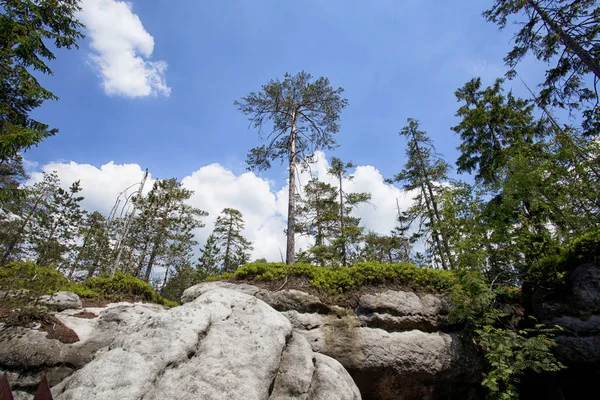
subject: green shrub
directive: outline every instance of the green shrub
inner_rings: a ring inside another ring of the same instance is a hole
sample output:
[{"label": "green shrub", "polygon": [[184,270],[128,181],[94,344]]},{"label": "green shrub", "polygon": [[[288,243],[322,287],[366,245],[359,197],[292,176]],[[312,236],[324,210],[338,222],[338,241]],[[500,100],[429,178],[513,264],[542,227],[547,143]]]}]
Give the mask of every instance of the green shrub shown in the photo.
[{"label": "green shrub", "polygon": [[527,279],[539,285],[551,286],[562,283],[567,273],[571,271],[580,265],[593,262],[597,263],[600,256],[600,229],[586,233],[571,242],[567,249],[563,249],[560,254],[542,258],[537,262],[530,266],[527,272]]},{"label": "green shrub", "polygon": [[553,335],[560,329],[556,327],[546,327],[537,323],[533,328],[519,329],[511,329],[500,323],[502,317],[507,315],[499,309],[499,296],[516,296],[519,292],[516,288],[493,287],[482,279],[481,274],[461,270],[457,275],[458,279],[451,296],[454,305],[450,314],[451,320],[465,324],[463,332],[467,343],[474,343],[485,357],[482,385],[488,392],[488,398],[497,399],[519,399],[517,384],[528,370],[537,373],[558,371],[564,368],[550,350],[556,346]]},{"label": "green shrub", "polygon": [[17,290],[26,289],[33,295],[38,295],[51,294],[61,290],[69,285],[69,281],[59,272],[51,268],[39,266],[29,261],[14,261],[0,267],[0,289],[5,290]]},{"label": "green shrub", "polygon": [[247,280],[259,280],[270,281],[282,279],[286,276],[302,276],[307,278],[312,286],[333,294],[339,294],[367,285],[374,285],[388,283],[395,283],[411,285],[417,288],[442,291],[451,289],[455,280],[452,272],[417,267],[409,263],[383,264],[375,262],[362,262],[350,267],[321,267],[300,263],[289,266],[283,263],[275,263],[255,262],[246,264],[234,272],[233,276],[229,275],[208,278],[208,280],[228,279]]},{"label": "green shrub", "polygon": [[113,278],[107,275],[89,279],[80,284],[81,289],[76,289],[85,297],[100,297],[106,300],[116,301],[132,299],[138,301],[147,301],[171,307],[177,306],[179,304],[169,300],[157,294],[153,287],[148,283],[132,276],[117,272]]},{"label": "green shrub", "polygon": [[566,257],[567,263],[574,267],[585,263],[596,262],[600,256],[600,229],[592,231],[585,234],[572,241],[567,252]]}]

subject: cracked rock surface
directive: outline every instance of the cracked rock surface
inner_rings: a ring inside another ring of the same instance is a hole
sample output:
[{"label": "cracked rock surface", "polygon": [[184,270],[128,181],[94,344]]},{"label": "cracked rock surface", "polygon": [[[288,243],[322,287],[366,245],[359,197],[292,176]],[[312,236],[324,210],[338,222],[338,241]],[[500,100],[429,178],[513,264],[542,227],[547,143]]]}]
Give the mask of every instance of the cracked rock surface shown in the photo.
[{"label": "cracked rock surface", "polygon": [[250,295],[220,287],[208,288],[196,299],[182,306],[160,312],[142,321],[124,335],[117,335],[107,348],[99,351],[94,359],[52,389],[55,400],[85,399],[160,400],[188,398],[218,399],[295,399],[318,400],[323,399],[360,400],[360,394],[351,377],[339,363],[331,358],[314,353],[304,336],[293,334],[290,322],[282,315],[262,301]]},{"label": "cracked rock surface", "polygon": [[[457,330],[448,320],[450,304],[444,296],[396,290],[387,290],[377,293],[362,294],[355,310],[325,305],[318,297],[301,291],[289,289],[272,292],[252,285],[223,282],[206,282],[187,289],[183,294],[182,301],[190,301],[215,288],[227,288],[248,294],[263,300],[277,310],[290,321],[295,337],[303,337],[314,352],[326,355],[338,361],[349,372],[360,389],[364,399],[417,399],[422,400],[445,399],[478,399],[480,361],[473,349],[464,346]],[[304,360],[297,360],[298,365],[304,364]]]}]

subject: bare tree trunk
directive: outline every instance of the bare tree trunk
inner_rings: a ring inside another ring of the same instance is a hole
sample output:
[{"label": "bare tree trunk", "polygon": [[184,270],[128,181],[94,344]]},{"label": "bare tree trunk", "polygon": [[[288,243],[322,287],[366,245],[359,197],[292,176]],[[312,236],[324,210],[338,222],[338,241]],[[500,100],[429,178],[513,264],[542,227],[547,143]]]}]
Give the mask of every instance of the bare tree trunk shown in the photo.
[{"label": "bare tree trunk", "polygon": [[342,262],[343,266],[347,266],[346,246],[344,230],[344,205],[343,196],[342,179],[343,171],[339,176],[339,180],[340,202],[340,235],[342,247]]},{"label": "bare tree trunk", "polygon": [[148,238],[145,243],[144,246],[136,272],[135,276],[139,278],[143,267],[147,251],[152,238],[149,234]]},{"label": "bare tree trunk", "polygon": [[287,231],[286,264],[289,265],[294,264],[295,260],[295,180],[296,146],[296,111],[292,109],[292,123],[290,141],[289,175],[289,190]]},{"label": "bare tree trunk", "polygon": [[144,280],[145,282],[149,282],[150,277],[153,265],[157,254],[156,247],[153,247],[153,248],[147,267],[145,273]]},{"label": "bare tree trunk", "polygon": [[532,7],[541,18],[560,39],[564,46],[570,50],[581,60],[598,79],[600,79],[600,64],[582,47],[557,24],[544,9],[540,7],[537,1],[531,0],[527,0],[527,4]]},{"label": "bare tree trunk", "polygon": [[225,253],[224,260],[224,268],[225,272],[230,272],[231,263],[230,257],[231,239],[233,224],[233,217],[230,216],[229,223],[228,235],[227,240]]},{"label": "bare tree trunk", "polygon": [[429,216],[432,227],[432,235],[436,243],[437,250],[441,260],[443,269],[448,270],[448,264],[447,264],[445,252],[440,240],[440,236],[436,227],[439,216],[437,213],[437,206],[433,207],[435,203],[432,204],[433,199],[433,192],[429,184],[427,172],[423,163],[422,155],[418,144],[415,140],[415,146],[422,170],[422,177],[421,186],[422,194],[424,197],[428,211]]},{"label": "bare tree trunk", "polygon": [[164,293],[164,290],[166,286],[168,279],[168,275],[170,268],[170,266],[167,266],[164,277],[162,285],[160,291],[160,293]]}]

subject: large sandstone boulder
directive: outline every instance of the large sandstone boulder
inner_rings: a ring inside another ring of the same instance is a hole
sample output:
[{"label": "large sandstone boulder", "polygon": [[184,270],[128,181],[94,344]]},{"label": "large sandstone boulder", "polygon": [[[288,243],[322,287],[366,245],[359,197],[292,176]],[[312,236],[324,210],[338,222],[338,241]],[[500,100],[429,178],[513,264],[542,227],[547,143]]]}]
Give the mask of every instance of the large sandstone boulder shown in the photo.
[{"label": "large sandstone boulder", "polygon": [[361,400],[360,393],[349,374],[340,363],[326,356],[315,353],[302,335],[294,333],[289,320],[262,301],[252,296],[220,287],[206,289],[197,299],[182,306],[168,310],[160,306],[139,304],[117,304],[104,309],[86,309],[86,318],[72,310],[54,314],[56,318],[74,331],[80,340],[69,345],[47,337],[44,331],[22,328],[3,328],[0,332],[0,370],[9,372],[11,384],[19,399],[29,399],[39,383],[41,372],[47,372],[55,400],[80,399],[160,400],[198,398],[212,400],[226,399],[323,400]]},{"label": "large sandstone boulder", "polygon": [[314,354],[302,336],[292,334],[292,327],[287,319],[263,302],[246,294],[216,287],[193,301],[155,316],[127,335],[116,338],[109,347],[81,369],[52,389],[56,400],[85,399],[157,400],[189,398],[217,399],[327,399],[360,400],[360,394],[347,372],[334,360]]},{"label": "large sandstone boulder", "polygon": [[362,295],[355,310],[326,305],[316,296],[298,290],[284,290],[273,292],[251,285],[222,282],[210,282],[194,286],[184,292],[182,301],[192,301],[195,297],[217,288],[233,289],[259,298],[278,310],[290,321],[295,333],[305,338],[315,352],[327,355],[340,362],[351,374],[365,399],[462,399],[477,398],[480,382],[480,368],[479,359],[472,348],[463,345],[455,326],[448,321],[450,306],[446,297],[428,294],[418,295],[412,292],[391,290]]}]

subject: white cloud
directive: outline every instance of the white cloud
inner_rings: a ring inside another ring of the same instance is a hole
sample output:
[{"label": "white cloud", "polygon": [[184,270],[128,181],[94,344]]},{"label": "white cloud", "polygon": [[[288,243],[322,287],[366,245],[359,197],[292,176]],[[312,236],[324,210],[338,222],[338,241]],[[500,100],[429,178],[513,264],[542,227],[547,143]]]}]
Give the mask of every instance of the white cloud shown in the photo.
[{"label": "white cloud", "polygon": [[[200,168],[182,179],[183,186],[194,191],[190,204],[211,213],[204,220],[206,227],[198,230],[195,237],[202,245],[212,230],[215,219],[223,209],[228,207],[238,209],[243,213],[246,224],[245,236],[255,244],[252,258],[265,258],[271,261],[281,261],[281,254],[285,255],[285,239],[284,230],[286,226],[288,189],[287,184],[279,190],[275,190],[273,183],[250,172],[238,175],[218,164],[211,164]],[[121,165],[110,162],[99,168],[88,164],[79,164],[74,162],[62,163],[57,162],[45,165],[42,170],[46,172],[57,171],[64,188],[68,187],[73,181],[80,180],[84,195],[83,207],[89,211],[98,210],[108,215],[119,193],[126,188],[139,182],[144,174],[142,168],[136,164],[125,164]],[[356,210],[356,215],[362,218],[362,224],[368,229],[386,235],[395,225],[398,199],[401,209],[406,209],[411,202],[411,197],[401,190],[385,183],[379,171],[371,166],[358,166],[354,172],[352,180],[345,179],[343,183],[345,190],[353,192],[368,192],[372,194],[372,201]],[[327,182],[337,186],[336,179],[327,173],[328,163],[323,153],[318,153],[318,160],[312,167],[312,174]],[[312,242],[309,238],[300,237],[296,241],[296,249],[305,248]],[[310,172],[302,172],[299,178],[300,185],[305,185],[310,178]],[[41,171],[31,175],[30,184],[41,180]],[[148,179],[145,192],[152,186],[152,179]]]},{"label": "white cloud", "polygon": [[[116,164],[112,161],[98,168],[89,164],[79,164],[75,162],[63,163],[57,162],[44,165],[42,171],[48,173],[56,171],[61,181],[61,186],[66,189],[74,182],[79,180],[83,189],[81,193],[85,197],[82,203],[83,208],[89,211],[101,211],[105,216],[109,214],[120,193],[130,187],[127,193],[131,193],[137,189],[144,173],[141,167],[136,164]],[[42,180],[42,172],[30,173],[29,185]],[[146,183],[144,192],[148,191],[152,185],[151,177]]]},{"label": "white cloud", "polygon": [[165,75],[167,65],[165,61],[149,61],[154,49],[154,39],[144,28],[138,16],[132,12],[132,7],[130,3],[116,0],[82,0],[82,10],[78,17],[86,25],[92,48],[94,52],[91,56],[92,63],[98,68],[103,81],[104,91],[109,95],[120,95],[128,97],[140,97],[152,95],[170,96],[170,89],[167,85]]}]

